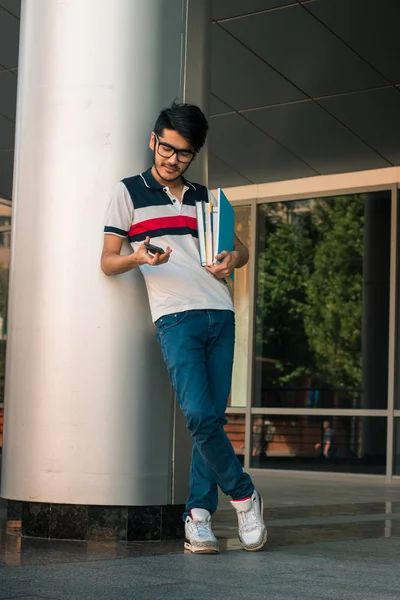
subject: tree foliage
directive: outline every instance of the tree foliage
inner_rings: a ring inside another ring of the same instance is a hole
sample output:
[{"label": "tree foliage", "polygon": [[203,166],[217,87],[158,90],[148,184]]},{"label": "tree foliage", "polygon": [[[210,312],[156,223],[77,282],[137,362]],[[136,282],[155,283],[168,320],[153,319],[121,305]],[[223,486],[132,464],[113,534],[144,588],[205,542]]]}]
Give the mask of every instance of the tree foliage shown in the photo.
[{"label": "tree foliage", "polygon": [[363,222],[364,201],[360,195],[324,200],[268,205],[263,205],[264,226],[258,246],[264,246],[258,257],[257,290],[257,353],[274,363],[271,385],[299,384],[306,375],[312,375],[324,380],[326,384],[336,387],[358,387],[361,382],[361,332],[362,286]]}]

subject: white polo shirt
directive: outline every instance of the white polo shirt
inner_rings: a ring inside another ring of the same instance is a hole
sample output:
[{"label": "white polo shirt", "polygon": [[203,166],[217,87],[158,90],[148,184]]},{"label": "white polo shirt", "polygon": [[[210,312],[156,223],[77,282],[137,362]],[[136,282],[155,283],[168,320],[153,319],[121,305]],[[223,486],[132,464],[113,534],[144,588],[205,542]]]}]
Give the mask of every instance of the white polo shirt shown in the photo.
[{"label": "white polo shirt", "polygon": [[206,187],[184,180],[184,188],[181,203],[176,199],[168,188],[159,184],[149,170],[139,175],[122,180],[114,187],[107,213],[104,233],[128,238],[134,251],[149,235],[151,243],[164,248],[170,246],[172,250],[169,260],[166,264],[154,266],[144,265],[139,267],[145,279],[153,322],[166,314],[198,309],[234,310],[229,289],[225,282],[214,277],[200,264],[196,210],[196,201],[215,202]]}]

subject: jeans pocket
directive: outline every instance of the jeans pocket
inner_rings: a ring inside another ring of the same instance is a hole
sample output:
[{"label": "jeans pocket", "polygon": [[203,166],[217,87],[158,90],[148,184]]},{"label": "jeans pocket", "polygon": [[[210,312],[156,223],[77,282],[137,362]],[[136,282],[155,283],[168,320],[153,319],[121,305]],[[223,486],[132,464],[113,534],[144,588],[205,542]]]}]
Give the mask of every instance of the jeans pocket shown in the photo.
[{"label": "jeans pocket", "polygon": [[155,324],[157,328],[157,332],[160,337],[167,331],[173,327],[183,322],[186,316],[188,311],[182,311],[184,312],[172,313],[164,316],[157,320]]}]

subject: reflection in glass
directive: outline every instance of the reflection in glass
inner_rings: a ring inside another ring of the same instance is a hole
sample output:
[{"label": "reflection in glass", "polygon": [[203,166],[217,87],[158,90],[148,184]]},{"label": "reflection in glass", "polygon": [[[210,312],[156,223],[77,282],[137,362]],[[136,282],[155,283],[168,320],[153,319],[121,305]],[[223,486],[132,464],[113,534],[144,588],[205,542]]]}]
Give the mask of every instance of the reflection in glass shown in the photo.
[{"label": "reflection in glass", "polygon": [[384,474],[386,467],[386,417],[331,416],[327,417],[295,415],[254,415],[252,426],[252,467],[335,471],[342,472],[356,472]]},{"label": "reflection in glass", "polygon": [[239,460],[243,464],[244,460],[245,450],[245,415],[235,414],[229,414],[231,415],[226,415],[227,423],[224,428],[231,443]]},{"label": "reflection in glass", "polygon": [[293,408],[387,408],[387,392],[390,244],[390,219],[391,199],[389,191],[379,193],[263,204],[259,205],[258,225],[256,289],[256,333],[254,406]]},{"label": "reflection in glass", "polygon": [[[232,390],[229,405],[235,407],[242,407],[246,406],[248,371],[249,339],[248,333],[249,329],[249,318],[250,314],[249,307],[249,268],[248,264],[240,269],[236,270],[234,276],[233,295],[235,311],[236,328],[235,337],[235,351],[233,372],[232,379]],[[235,233],[243,244],[251,251],[250,247],[251,237],[251,206],[235,207]]]}]

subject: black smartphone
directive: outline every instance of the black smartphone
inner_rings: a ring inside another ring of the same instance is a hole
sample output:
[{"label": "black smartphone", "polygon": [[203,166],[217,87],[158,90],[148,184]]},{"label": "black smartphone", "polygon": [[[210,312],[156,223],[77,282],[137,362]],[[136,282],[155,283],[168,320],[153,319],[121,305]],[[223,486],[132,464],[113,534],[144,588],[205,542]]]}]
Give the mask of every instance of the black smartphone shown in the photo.
[{"label": "black smartphone", "polygon": [[160,253],[158,254],[162,254],[165,252],[162,248],[151,244],[146,242],[144,242],[144,245],[149,253],[155,254]]}]

